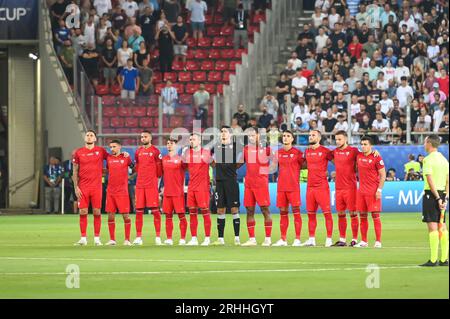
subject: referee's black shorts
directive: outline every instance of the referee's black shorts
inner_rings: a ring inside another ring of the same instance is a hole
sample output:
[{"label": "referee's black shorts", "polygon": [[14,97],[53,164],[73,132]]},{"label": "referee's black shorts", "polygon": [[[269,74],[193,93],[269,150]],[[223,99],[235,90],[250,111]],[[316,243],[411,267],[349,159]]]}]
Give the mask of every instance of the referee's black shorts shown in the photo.
[{"label": "referee's black shorts", "polygon": [[[440,221],[440,217],[441,213],[438,202],[435,198],[435,197],[430,190],[426,190],[423,199],[423,204],[422,221],[425,223],[431,223],[429,222],[439,223]],[[445,201],[445,193],[442,191],[438,191],[439,194],[443,201]],[[444,224],[445,222],[445,214],[444,216]]]},{"label": "referee's black shorts", "polygon": [[217,180],[216,183],[216,190],[215,197],[216,205],[218,209],[225,208],[229,208],[240,207],[240,200],[239,185],[237,180]]}]

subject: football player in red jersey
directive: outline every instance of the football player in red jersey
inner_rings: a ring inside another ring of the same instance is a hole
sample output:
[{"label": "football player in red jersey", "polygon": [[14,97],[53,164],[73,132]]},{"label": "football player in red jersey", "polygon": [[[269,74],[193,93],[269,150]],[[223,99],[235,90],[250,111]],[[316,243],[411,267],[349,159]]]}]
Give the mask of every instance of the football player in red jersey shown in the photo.
[{"label": "football player in red jersey", "polygon": [[72,178],[76,195],[78,200],[78,204],[80,217],[79,224],[80,222],[81,239],[74,245],[87,245],[86,232],[88,220],[87,218],[89,205],[91,204],[93,210],[94,220],[94,244],[98,246],[102,245],[99,237],[101,228],[102,187],[102,183],[103,161],[107,158],[108,154],[104,148],[94,145],[97,140],[96,132],[92,130],[88,130],[85,135],[85,146],[76,150],[72,160],[73,162],[73,174]]},{"label": "football player in red jersey", "polygon": [[177,154],[177,144],[178,140],[175,138],[170,138],[167,142],[168,155],[164,156],[162,160],[163,170],[163,180],[164,184],[163,197],[163,211],[166,217],[166,230],[167,238],[164,243],[167,245],[173,245],[172,235],[173,233],[173,211],[178,215],[180,222],[180,233],[181,235],[179,245],[186,245],[185,237],[186,239],[187,223],[185,213],[184,186],[186,165],[184,164],[181,156]]},{"label": "football player in red jersey", "polygon": [[319,207],[321,208],[325,218],[327,235],[325,246],[330,248],[333,244],[332,240],[333,224],[333,218],[331,213],[330,194],[329,186],[327,178],[327,172],[328,162],[332,160],[332,151],[320,144],[322,136],[320,131],[316,130],[312,130],[309,134],[309,146],[305,152],[305,157],[308,169],[307,192],[306,196],[308,217],[309,239],[301,246],[316,246],[315,236],[317,224],[317,211]]},{"label": "football player in red jersey", "polygon": [[372,151],[373,139],[365,135],[361,140],[362,153],[357,156],[357,164],[359,179],[359,188],[357,194],[357,208],[360,213],[361,242],[353,247],[368,247],[368,240],[367,236],[368,230],[368,213],[371,213],[374,224],[376,239],[374,247],[377,248],[382,248],[381,239],[381,231],[382,229],[380,215],[381,209],[382,191],[386,177],[386,172],[383,160],[380,156],[375,156]]},{"label": "football player in red jersey", "polygon": [[190,149],[184,152],[183,157],[183,161],[187,166],[189,174],[189,181],[187,199],[187,206],[189,210],[190,228],[192,239],[186,244],[189,246],[196,246],[199,244],[197,239],[198,221],[198,210],[203,215],[205,236],[202,246],[209,246],[210,242],[211,228],[211,216],[209,208],[210,202],[210,183],[209,168],[212,158],[210,151],[201,147],[201,136],[194,132],[190,137]]},{"label": "football player in red jersey", "polygon": [[356,175],[356,161],[357,157],[360,152],[357,148],[348,145],[348,134],[344,131],[339,131],[335,133],[336,148],[332,151],[333,155],[336,172],[335,193],[336,211],[337,209],[339,227],[340,239],[333,245],[340,247],[347,246],[346,239],[347,224],[346,211],[348,209],[351,219],[352,239],[351,246],[353,246],[357,243],[359,223],[356,207],[357,180]]},{"label": "football player in red jersey", "polygon": [[296,237],[292,246],[297,247],[301,245],[300,238],[302,225],[302,221],[300,211],[301,202],[300,191],[300,174],[303,164],[303,154],[300,150],[296,149],[293,145],[295,139],[294,135],[291,131],[287,130],[283,132],[282,139],[283,147],[276,152],[272,166],[278,165],[279,171],[277,189],[277,206],[280,210],[280,223],[281,239],[272,246],[287,246],[287,232],[289,225],[289,205],[291,206],[294,217],[295,232]]},{"label": "football player in red jersey", "polygon": [[155,245],[161,245],[160,233],[161,227],[161,214],[159,208],[159,201],[158,180],[162,175],[162,156],[159,150],[151,144],[152,140],[152,134],[148,131],[143,131],[141,134],[141,142],[142,146],[137,149],[135,155],[135,170],[137,174],[135,202],[136,210],[136,218],[135,222],[136,228],[136,238],[133,243],[133,245],[142,245],[143,243],[142,238],[143,216],[145,208],[149,208],[154,218],[154,225],[156,234]]},{"label": "football player in red jersey", "polygon": [[259,205],[264,216],[265,234],[265,239],[261,246],[271,246],[271,242],[272,220],[269,209],[270,203],[270,199],[268,179],[269,171],[269,164],[271,156],[271,151],[270,147],[265,147],[260,144],[260,134],[257,127],[250,127],[246,132],[248,139],[248,144],[244,148],[242,158],[238,164],[238,168],[245,164],[247,168],[245,180],[244,205],[247,211],[247,225],[249,236],[249,240],[241,246],[256,246],[255,229],[256,222],[254,217],[256,204]]},{"label": "football player in red jersey", "polygon": [[118,211],[123,217],[125,229],[125,238],[124,245],[131,246],[130,238],[131,220],[129,216],[130,208],[130,201],[128,191],[128,168],[133,165],[130,157],[125,157],[121,150],[121,142],[118,140],[112,140],[109,145],[111,150],[111,155],[107,156],[108,181],[106,203],[106,211],[108,214],[108,225],[110,237],[110,241],[106,245],[116,245],[115,234],[115,213]]}]

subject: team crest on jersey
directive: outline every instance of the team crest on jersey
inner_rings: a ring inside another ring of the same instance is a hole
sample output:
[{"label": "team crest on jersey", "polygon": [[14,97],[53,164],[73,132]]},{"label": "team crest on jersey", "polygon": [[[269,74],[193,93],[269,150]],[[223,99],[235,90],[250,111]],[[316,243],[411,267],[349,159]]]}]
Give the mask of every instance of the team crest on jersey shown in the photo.
[{"label": "team crest on jersey", "polygon": [[161,159],[162,159],[162,154],[159,154],[158,158]]},{"label": "team crest on jersey", "polygon": [[151,156],[153,156],[153,153],[148,154]]},{"label": "team crest on jersey", "polygon": [[290,157],[293,158],[294,156],[294,154],[290,154]]},{"label": "team crest on jersey", "polygon": [[382,160],[380,160],[380,164],[384,166],[384,161]]},{"label": "team crest on jersey", "polygon": [[124,160],[120,160],[120,163],[123,164],[124,162]]},{"label": "team crest on jersey", "polygon": [[372,163],[372,160],[369,160],[369,163]]},{"label": "team crest on jersey", "polygon": [[322,152],[317,153],[320,155],[318,156],[322,156]]},{"label": "team crest on jersey", "polygon": [[97,150],[95,153],[98,157],[99,153]]},{"label": "team crest on jersey", "polygon": [[350,153],[351,152],[346,152],[347,157]]}]

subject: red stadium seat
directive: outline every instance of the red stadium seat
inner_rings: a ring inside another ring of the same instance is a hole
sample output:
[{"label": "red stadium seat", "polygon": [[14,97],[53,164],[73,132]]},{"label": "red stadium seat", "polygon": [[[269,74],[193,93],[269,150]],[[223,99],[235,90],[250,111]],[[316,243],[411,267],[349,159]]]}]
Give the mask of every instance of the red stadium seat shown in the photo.
[{"label": "red stadium seat", "polygon": [[136,106],[131,108],[131,114],[136,117],[142,117],[146,116],[146,113],[147,111],[145,106]]},{"label": "red stadium seat", "polygon": [[188,48],[189,47],[194,47],[198,44],[197,43],[196,39],[192,38],[188,38],[187,41]]},{"label": "red stadium seat", "polygon": [[228,70],[229,63],[228,62],[228,61],[226,61],[220,60],[216,62],[215,66],[215,70],[218,71],[223,71]]},{"label": "red stadium seat", "polygon": [[183,117],[179,116],[172,116],[170,119],[170,125],[172,128],[176,128],[184,126],[183,125]]},{"label": "red stadium seat", "polygon": [[178,81],[183,82],[190,82],[192,80],[192,76],[191,72],[180,72],[178,75]]},{"label": "red stadium seat", "polygon": [[224,23],[224,19],[223,15],[215,15],[214,20],[214,24],[223,25]]},{"label": "red stadium seat", "polygon": [[229,71],[225,71],[223,74],[222,80],[228,82],[230,81],[230,75],[233,74]]},{"label": "red stadium seat", "polygon": [[198,64],[196,61],[187,61],[186,65],[186,69],[189,71],[197,71],[199,69],[199,65]]},{"label": "red stadium seat", "polygon": [[105,95],[109,94],[109,87],[105,85],[97,85],[96,88],[96,94],[99,95]]},{"label": "red stadium seat", "polygon": [[217,87],[217,91],[218,93],[223,95],[224,92],[223,89],[224,84],[218,84]]},{"label": "red stadium seat", "polygon": [[103,133],[106,134],[111,134],[116,132],[115,129],[111,128],[107,128],[103,127]]},{"label": "red stadium seat", "polygon": [[155,49],[149,54],[151,55],[151,59],[156,59],[158,58],[160,53],[159,50],[160,49]]},{"label": "red stadium seat", "polygon": [[259,32],[259,28],[260,30],[259,26],[255,26],[251,25],[248,28],[248,35],[250,36],[254,34],[255,32]]},{"label": "red stadium seat", "polygon": [[148,104],[151,105],[157,106],[159,101],[158,96],[153,94],[154,95],[151,95],[148,99]]},{"label": "red stadium seat", "polygon": [[236,70],[236,65],[242,63],[239,61],[231,61],[229,65],[229,70],[234,71]]},{"label": "red stadium seat", "polygon": [[207,35],[210,36],[216,36],[220,35],[220,27],[212,26],[211,26],[207,28]]},{"label": "red stadium seat", "polygon": [[[103,117],[102,120],[102,124],[103,128],[107,128],[110,127],[111,123],[111,119],[109,118]],[[111,118],[114,119],[116,118]]]},{"label": "red stadium seat", "polygon": [[132,117],[127,117],[125,120],[125,126],[130,128],[134,128],[138,127],[139,122],[138,118]]},{"label": "red stadium seat", "polygon": [[204,60],[206,61],[203,61],[200,67],[200,68],[202,71],[206,71],[213,70],[214,68],[214,64],[213,62],[209,60]]},{"label": "red stadium seat", "polygon": [[155,93],[159,95],[161,94],[162,87],[163,89],[165,86],[165,84],[163,83],[159,83],[155,85]]},{"label": "red stadium seat", "polygon": [[154,123],[153,118],[141,118],[139,121],[139,126],[143,129],[149,128],[154,126]]},{"label": "red stadium seat", "polygon": [[235,55],[234,58],[241,59],[243,54],[247,54],[247,49],[239,49],[235,51],[234,50]]},{"label": "red stadium seat", "polygon": [[106,95],[108,96],[103,96],[102,98],[102,102],[104,106],[115,105],[115,99],[116,97],[112,95]]},{"label": "red stadium seat", "polygon": [[120,106],[118,108],[118,116],[123,117],[127,117],[131,116],[131,109],[130,107]]},{"label": "red stadium seat", "polygon": [[195,59],[207,59],[208,57],[208,50],[196,50],[195,55],[194,53]]},{"label": "red stadium seat", "polygon": [[177,90],[178,95],[179,94],[183,94],[185,89],[184,84],[182,83],[173,83],[173,88],[174,86]]},{"label": "red stadium seat", "polygon": [[157,117],[159,113],[159,111],[158,106],[153,106],[155,107],[148,107],[147,110],[147,116],[150,117]]},{"label": "red stadium seat", "polygon": [[195,58],[194,52],[195,54],[194,50],[190,49],[188,49],[187,52],[187,59],[190,60]]},{"label": "red stadium seat", "polygon": [[229,36],[233,35],[234,31],[234,27],[231,25],[227,25],[223,26],[220,32],[220,35],[225,36]]},{"label": "red stadium seat", "polygon": [[178,114],[182,116],[192,116],[193,113],[192,102],[190,104],[185,106],[181,106],[177,107],[176,112],[176,114]]},{"label": "red stadium seat", "polygon": [[175,82],[177,79],[177,74],[174,72],[168,72],[164,73],[164,79],[163,77],[164,82],[166,82],[170,80],[170,81]]},{"label": "red stadium seat", "polygon": [[120,85],[116,84],[112,85],[111,89],[111,93],[115,95],[120,95],[121,91],[121,89]]},{"label": "red stadium seat", "polygon": [[193,77],[193,81],[198,82],[205,82],[207,77],[206,76],[206,72],[196,71],[198,72],[194,72]]},{"label": "red stadium seat", "polygon": [[232,47],[234,46],[234,42],[232,37],[227,37],[226,40],[225,46],[228,47]]},{"label": "red stadium seat", "polygon": [[216,92],[216,85],[211,83],[207,83],[206,85],[205,83],[205,89],[208,93],[213,94],[217,93]]},{"label": "red stadium seat", "polygon": [[138,144],[137,137],[136,139],[128,138],[127,139],[123,139],[122,141],[122,145],[131,146],[139,145]]},{"label": "red stadium seat", "polygon": [[205,17],[205,21],[206,25],[211,25],[213,22],[213,18],[211,14],[206,14]]},{"label": "red stadium seat", "polygon": [[216,37],[213,39],[212,46],[215,47],[224,47],[226,44],[226,38],[224,37]]},{"label": "red stadium seat", "polygon": [[191,95],[195,93],[198,89],[199,88],[199,84],[189,83],[186,86],[186,91],[185,89],[186,94],[191,94]]},{"label": "red stadium seat", "polygon": [[221,54],[220,51],[221,50],[215,49],[211,49],[209,53],[209,58],[212,59],[219,59]]},{"label": "red stadium seat", "polygon": [[192,103],[192,96],[190,95],[181,94],[183,95],[179,95],[179,104],[186,105],[191,105]]},{"label": "red stadium seat", "polygon": [[221,50],[221,58],[224,59],[233,59],[235,56],[235,51],[232,49],[225,49]]},{"label": "red stadium seat", "polygon": [[106,117],[113,117],[117,116],[117,108],[113,106],[108,106],[103,108],[103,116]]},{"label": "red stadium seat", "polygon": [[208,77],[208,82],[217,82],[222,81],[222,73],[220,72],[209,72]]},{"label": "red stadium seat", "polygon": [[154,83],[158,83],[162,82],[162,73],[160,72],[154,72],[153,76],[154,82]]},{"label": "red stadium seat", "polygon": [[211,39],[209,38],[203,38],[198,40],[198,46],[201,47],[210,47],[211,45]]},{"label": "red stadium seat", "polygon": [[116,133],[122,134],[126,134],[131,133],[131,129],[130,128],[126,128],[122,127],[121,128],[117,128],[116,131]]},{"label": "red stadium seat", "polygon": [[265,15],[264,13],[260,14],[255,14],[252,19],[252,24],[258,24],[258,26],[261,21],[265,21],[266,20]]},{"label": "red stadium seat", "polygon": [[116,118],[111,118],[110,126],[113,128],[120,128],[124,126],[124,118],[118,117],[114,117]]},{"label": "red stadium seat", "polygon": [[184,66],[183,63],[184,62],[178,61],[174,61],[172,64],[172,69],[176,71],[182,71]]}]

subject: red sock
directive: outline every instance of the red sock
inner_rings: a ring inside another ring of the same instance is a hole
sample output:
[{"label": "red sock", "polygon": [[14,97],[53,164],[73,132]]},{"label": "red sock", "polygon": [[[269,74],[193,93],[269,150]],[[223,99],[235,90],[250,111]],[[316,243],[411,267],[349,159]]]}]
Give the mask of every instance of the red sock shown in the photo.
[{"label": "red sock", "polygon": [[130,240],[131,224],[131,219],[129,218],[125,220],[124,219],[125,235],[125,240]]},{"label": "red sock", "polygon": [[183,213],[178,214],[178,215],[180,222],[180,235],[181,239],[185,240],[186,236],[187,228],[187,222],[186,217],[184,213]]},{"label": "red sock", "polygon": [[300,240],[302,224],[302,219],[300,213],[300,208],[298,207],[294,207],[293,210],[294,219],[295,229],[296,239],[298,239]]},{"label": "red sock", "polygon": [[308,213],[308,221],[309,237],[315,237],[316,230],[317,224],[317,218],[316,213]]},{"label": "red sock", "polygon": [[367,243],[368,241],[367,237],[368,229],[368,219],[367,214],[361,214],[360,217],[360,222],[361,236],[361,240]]},{"label": "red sock", "polygon": [[210,237],[211,231],[211,226],[212,222],[211,221],[211,217],[210,213],[208,209],[202,209],[201,211],[203,215],[204,223],[205,235],[206,237]]},{"label": "red sock", "polygon": [[115,221],[113,218],[112,220],[108,220],[108,224],[110,239],[115,241]]},{"label": "red sock", "polygon": [[379,213],[372,213],[372,217],[374,225],[375,233],[376,237],[376,241],[382,242],[381,241],[381,237],[382,227],[380,215]]},{"label": "red sock", "polygon": [[347,219],[345,213],[343,213],[338,215],[338,222],[340,238],[346,238],[347,223]]},{"label": "red sock", "polygon": [[333,230],[333,217],[331,213],[332,212],[326,212],[328,213],[324,213],[325,220],[326,226],[327,238],[332,238]]},{"label": "red sock", "polygon": [[100,236],[101,226],[101,215],[94,215],[94,235],[95,237],[99,237]]},{"label": "red sock", "polygon": [[351,214],[351,223],[352,233],[353,239],[357,240],[358,236],[359,221],[358,216],[357,214],[353,214],[352,216]]},{"label": "red sock", "polygon": [[140,237],[142,236],[143,220],[143,216],[144,210],[142,209],[137,209],[136,212],[135,222],[136,232],[136,237]]},{"label": "red sock", "polygon": [[248,227],[249,238],[255,238],[255,227],[256,223],[255,219],[251,220],[247,220],[247,229]]},{"label": "red sock", "polygon": [[87,215],[82,215],[80,214],[79,222],[80,226],[81,237],[86,237],[86,233],[88,221]]},{"label": "red sock", "polygon": [[173,231],[173,215],[171,214],[166,214],[166,218],[165,222],[166,228],[166,233],[167,239],[172,239]]},{"label": "red sock", "polygon": [[272,227],[273,223],[272,220],[268,220],[270,221],[265,221],[264,226],[265,224],[265,236],[268,238],[272,237],[271,236],[272,231]]},{"label": "red sock", "polygon": [[159,209],[157,208],[153,208],[151,211],[154,217],[154,224],[156,235],[156,237],[160,237],[161,223],[161,214]]},{"label": "red sock", "polygon": [[280,211],[280,223],[281,239],[285,241],[286,241],[287,236],[287,232],[289,225],[289,219],[288,212],[286,211]]},{"label": "red sock", "polygon": [[193,237],[197,237],[198,222],[198,218],[197,209],[191,209],[190,208],[189,213],[190,229],[192,238]]}]

